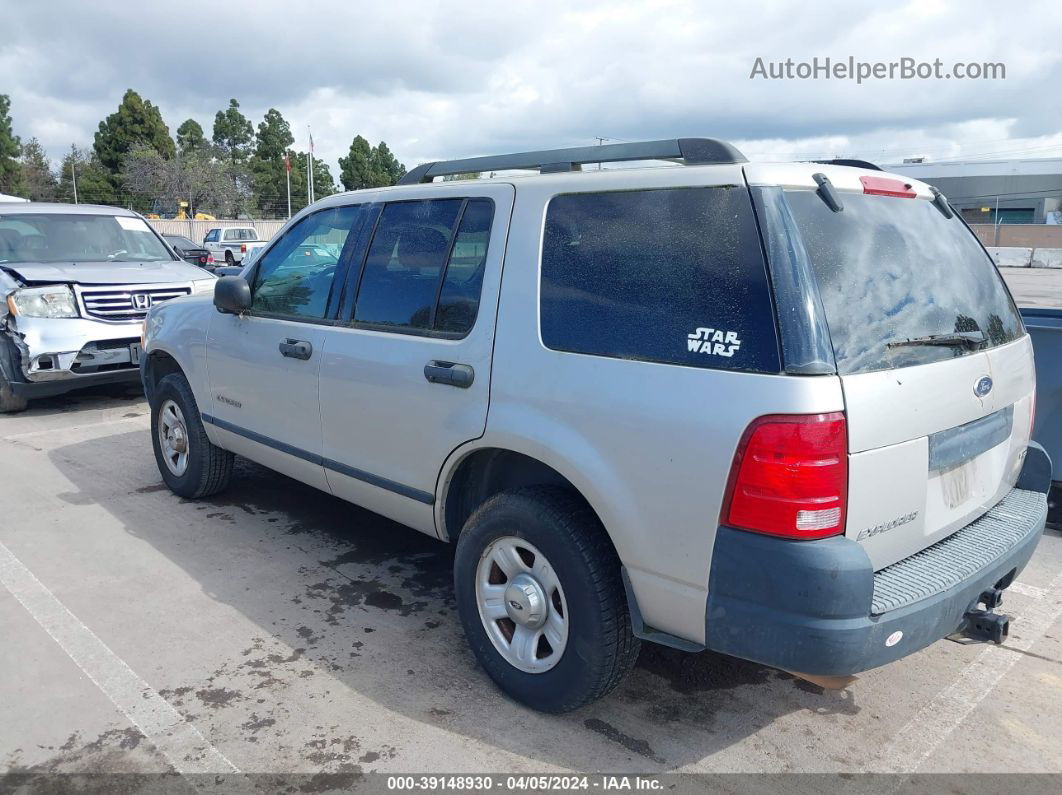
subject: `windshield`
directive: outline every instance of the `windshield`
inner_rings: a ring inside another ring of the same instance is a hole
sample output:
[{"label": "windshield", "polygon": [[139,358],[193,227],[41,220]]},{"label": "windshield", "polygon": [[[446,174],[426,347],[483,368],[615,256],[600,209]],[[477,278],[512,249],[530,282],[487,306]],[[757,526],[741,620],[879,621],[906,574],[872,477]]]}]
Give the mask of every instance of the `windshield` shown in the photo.
[{"label": "windshield", "polygon": [[[843,211],[833,212],[814,191],[785,191],[785,196],[804,244],[819,288],[839,373],[848,374],[930,363],[1009,343],[1024,334],[1021,320],[996,268],[974,236],[958,217],[947,218],[927,200],[896,198],[841,192]],[[954,335],[958,332],[975,332],[967,337],[985,338],[983,344],[927,344],[924,338],[939,335]]]},{"label": "windshield", "polygon": [[172,261],[173,257],[159,239],[142,219],[123,216],[76,214],[20,214],[0,214],[0,263],[38,262],[43,263],[68,263],[109,261],[126,262]]}]

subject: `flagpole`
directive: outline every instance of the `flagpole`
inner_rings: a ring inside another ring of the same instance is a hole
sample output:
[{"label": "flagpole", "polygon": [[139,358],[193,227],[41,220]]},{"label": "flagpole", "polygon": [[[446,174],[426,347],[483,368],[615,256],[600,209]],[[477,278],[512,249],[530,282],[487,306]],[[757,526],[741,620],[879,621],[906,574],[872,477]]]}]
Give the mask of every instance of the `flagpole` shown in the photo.
[{"label": "flagpole", "polygon": [[309,157],[308,180],[308,187],[311,204],[315,201],[315,189],[313,175],[313,144],[312,133],[309,125],[307,125],[309,141]]},{"label": "flagpole", "polygon": [[287,217],[291,219],[291,181],[290,172],[291,172],[289,155],[285,151],[285,166],[287,190]]}]

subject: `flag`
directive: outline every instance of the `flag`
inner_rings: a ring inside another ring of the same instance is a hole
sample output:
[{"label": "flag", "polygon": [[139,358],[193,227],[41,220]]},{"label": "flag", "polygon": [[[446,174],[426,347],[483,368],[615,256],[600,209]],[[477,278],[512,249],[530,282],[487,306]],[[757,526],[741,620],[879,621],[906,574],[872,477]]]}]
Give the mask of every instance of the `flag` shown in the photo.
[{"label": "flag", "polygon": [[288,152],[285,152],[284,157],[284,163],[286,172],[290,173],[292,169]]},{"label": "flag", "polygon": [[312,134],[311,132],[310,134],[308,129],[309,141],[309,150],[311,155],[313,154],[314,148]]}]

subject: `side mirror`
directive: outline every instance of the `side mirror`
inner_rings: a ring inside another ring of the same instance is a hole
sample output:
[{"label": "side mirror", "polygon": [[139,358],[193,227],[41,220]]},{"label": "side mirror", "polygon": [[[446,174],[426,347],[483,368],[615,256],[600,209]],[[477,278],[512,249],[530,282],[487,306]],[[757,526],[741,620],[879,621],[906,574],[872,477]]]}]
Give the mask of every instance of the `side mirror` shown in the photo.
[{"label": "side mirror", "polygon": [[214,305],[220,312],[239,315],[251,308],[252,298],[250,286],[246,280],[239,276],[223,276],[216,281],[214,293]]}]

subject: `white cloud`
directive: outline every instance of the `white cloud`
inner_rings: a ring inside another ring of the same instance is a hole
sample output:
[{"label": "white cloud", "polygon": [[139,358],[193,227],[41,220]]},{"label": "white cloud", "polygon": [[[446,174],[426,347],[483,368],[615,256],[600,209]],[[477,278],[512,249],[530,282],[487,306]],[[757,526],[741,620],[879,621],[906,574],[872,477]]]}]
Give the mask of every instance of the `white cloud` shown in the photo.
[{"label": "white cloud", "polygon": [[[277,107],[291,123],[299,148],[305,148],[306,124],[312,124],[317,151],[334,165],[356,132],[374,141],[384,139],[408,167],[422,160],[593,142],[596,135],[624,139],[703,135],[733,139],[755,156],[773,158],[839,154],[895,161],[910,155],[952,157],[995,150],[1043,156],[1061,152],[1062,107],[1053,101],[1062,77],[1062,17],[1053,1],[1024,4],[1019,37],[1011,27],[996,25],[998,2],[920,3],[863,9],[849,2],[795,3],[757,1],[728,5],[675,1],[569,4],[552,0],[537,3],[393,2],[371,6],[346,2],[183,3],[179,6],[69,2],[8,4],[0,50],[0,73],[6,74],[16,133],[38,137],[56,158],[72,142],[88,145],[99,121],[114,109],[129,86],[160,106],[172,132],[189,115],[211,130],[214,113],[235,96],[255,124],[269,107]],[[815,56],[869,60],[1001,61],[1008,67],[1006,81],[880,81],[861,84],[836,80],[750,81],[754,58],[804,60]]]}]

